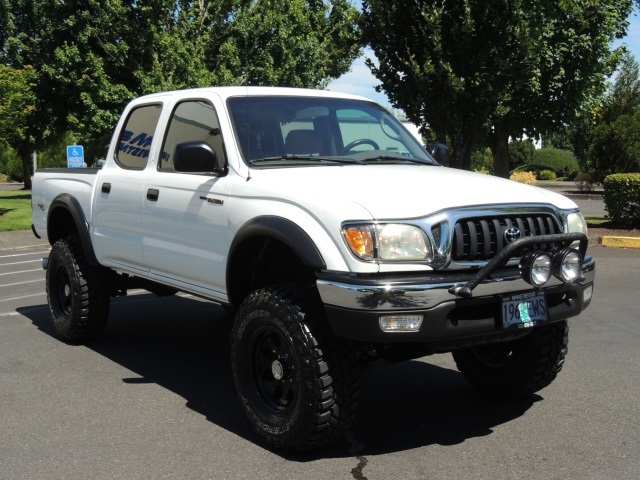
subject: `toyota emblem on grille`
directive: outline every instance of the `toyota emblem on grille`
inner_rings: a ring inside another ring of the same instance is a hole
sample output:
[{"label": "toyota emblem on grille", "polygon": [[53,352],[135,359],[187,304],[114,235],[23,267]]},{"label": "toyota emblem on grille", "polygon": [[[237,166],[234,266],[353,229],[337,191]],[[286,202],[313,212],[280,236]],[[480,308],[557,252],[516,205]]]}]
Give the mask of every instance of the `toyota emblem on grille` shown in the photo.
[{"label": "toyota emblem on grille", "polygon": [[513,227],[508,227],[504,232],[504,238],[507,243],[512,243],[521,238],[521,232],[519,228]]}]

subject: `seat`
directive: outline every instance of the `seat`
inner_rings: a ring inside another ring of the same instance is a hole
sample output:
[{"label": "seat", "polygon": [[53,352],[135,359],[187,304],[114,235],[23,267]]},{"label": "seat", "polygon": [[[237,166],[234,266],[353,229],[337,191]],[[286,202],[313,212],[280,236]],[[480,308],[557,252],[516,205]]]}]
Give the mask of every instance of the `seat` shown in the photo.
[{"label": "seat", "polygon": [[285,141],[285,152],[288,154],[300,154],[305,155],[320,154],[322,147],[322,140],[315,130],[302,129],[304,130],[291,130],[287,135]]}]

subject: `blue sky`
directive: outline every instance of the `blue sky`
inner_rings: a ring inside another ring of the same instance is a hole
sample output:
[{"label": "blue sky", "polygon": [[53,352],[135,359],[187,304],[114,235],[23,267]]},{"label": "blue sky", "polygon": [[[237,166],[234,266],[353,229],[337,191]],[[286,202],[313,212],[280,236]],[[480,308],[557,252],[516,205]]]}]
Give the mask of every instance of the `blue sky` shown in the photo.
[{"label": "blue sky", "polygon": [[[356,94],[364,96],[373,100],[385,106],[390,106],[390,102],[384,93],[377,93],[374,88],[379,83],[375,77],[371,74],[368,68],[365,64],[365,58],[374,58],[373,52],[368,48],[361,57],[355,61],[352,66],[351,71],[330,83],[327,88],[332,91]],[[637,9],[631,15],[629,19],[630,23],[628,30],[627,36],[621,40],[615,42],[615,45],[622,43],[626,44],[630,52],[635,56],[636,60],[640,62],[640,14]]]}]

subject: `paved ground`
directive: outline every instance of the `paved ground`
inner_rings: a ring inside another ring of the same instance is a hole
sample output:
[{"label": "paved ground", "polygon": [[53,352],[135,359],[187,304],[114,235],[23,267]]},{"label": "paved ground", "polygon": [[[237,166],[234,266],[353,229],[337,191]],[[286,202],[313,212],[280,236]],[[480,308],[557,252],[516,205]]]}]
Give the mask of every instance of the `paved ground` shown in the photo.
[{"label": "paved ground", "polygon": [[[39,260],[48,248],[33,246],[0,252],[0,479],[15,480],[157,479],[372,480],[402,479],[555,480],[634,480],[638,478],[640,425],[638,372],[640,345],[636,299],[640,251],[597,247],[589,249],[598,264],[596,292],[590,309],[571,321],[569,355],[557,381],[534,396],[515,402],[490,400],[475,393],[456,370],[450,355],[439,355],[372,370],[364,374],[359,416],[345,439],[326,449],[306,455],[289,455],[267,448],[255,437],[243,415],[234,390],[229,363],[230,319],[219,306],[184,295],[159,299],[140,290],[112,301],[110,322],[101,341],[85,346],[68,345],[56,339],[49,322],[44,277]],[[18,244],[21,234],[0,234],[2,245]]]}]

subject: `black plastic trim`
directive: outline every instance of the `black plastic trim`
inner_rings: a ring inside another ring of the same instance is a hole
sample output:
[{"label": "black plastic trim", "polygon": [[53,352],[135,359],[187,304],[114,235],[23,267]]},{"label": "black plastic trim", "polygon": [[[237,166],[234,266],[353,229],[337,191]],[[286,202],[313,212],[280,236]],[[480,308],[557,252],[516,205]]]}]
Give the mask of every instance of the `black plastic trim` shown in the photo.
[{"label": "black plastic trim", "polygon": [[314,243],[307,233],[299,226],[293,222],[285,218],[276,216],[261,216],[253,219],[246,223],[239,231],[235,237],[230,248],[229,259],[233,258],[236,249],[247,239],[252,237],[263,236],[273,238],[285,244],[295,252],[306,266],[319,270],[326,269],[326,265],[319,251]]},{"label": "black plastic trim", "polygon": [[57,196],[50,204],[47,222],[47,234],[49,243],[53,245],[57,239],[51,237],[52,230],[51,225],[51,218],[56,209],[61,208],[70,213],[76,226],[83,248],[86,260],[92,265],[100,265],[94,251],[87,222],[82,207],[77,199],[68,193],[64,193]]},{"label": "black plastic trim", "polygon": [[[435,351],[440,351],[499,340],[502,335],[508,335],[511,330],[503,331],[499,326],[501,295],[494,295],[486,297],[460,298],[444,302],[430,309],[385,310],[357,310],[328,305],[324,306],[332,332],[338,337],[365,342],[425,342],[431,344]],[[583,302],[583,291],[594,284],[581,284],[561,285],[544,290],[548,303],[550,322],[555,322],[576,316],[589,306],[591,300]],[[424,319],[420,330],[416,332],[383,332],[379,326],[379,317],[386,315],[398,316],[403,314],[422,314]],[[525,332],[529,329],[521,329],[514,332]]]}]

